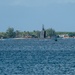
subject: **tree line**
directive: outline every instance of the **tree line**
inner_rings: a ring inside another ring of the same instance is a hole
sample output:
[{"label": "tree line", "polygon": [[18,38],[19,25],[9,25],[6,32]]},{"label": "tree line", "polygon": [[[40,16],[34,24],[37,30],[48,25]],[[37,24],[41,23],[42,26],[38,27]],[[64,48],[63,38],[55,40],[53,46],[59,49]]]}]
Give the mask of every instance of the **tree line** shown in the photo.
[{"label": "tree line", "polygon": [[[24,31],[22,32],[18,30],[15,31],[14,28],[11,27],[7,29],[6,32],[0,32],[0,38],[40,38],[40,32],[42,31],[37,31],[35,30],[31,32],[27,31]],[[50,36],[51,37],[56,35],[56,33],[54,29],[50,28],[45,30],[46,32],[46,37]]]},{"label": "tree line", "polygon": [[[18,30],[15,31],[14,28],[11,27],[7,29],[6,32],[0,32],[0,38],[40,38],[40,32],[42,31],[37,31],[35,30],[31,32],[27,31],[24,31],[22,32]],[[46,37],[50,37],[57,36],[63,34],[68,34],[70,38],[71,37],[75,36],[75,32],[56,32],[54,29],[50,28],[45,30],[46,32]]]}]

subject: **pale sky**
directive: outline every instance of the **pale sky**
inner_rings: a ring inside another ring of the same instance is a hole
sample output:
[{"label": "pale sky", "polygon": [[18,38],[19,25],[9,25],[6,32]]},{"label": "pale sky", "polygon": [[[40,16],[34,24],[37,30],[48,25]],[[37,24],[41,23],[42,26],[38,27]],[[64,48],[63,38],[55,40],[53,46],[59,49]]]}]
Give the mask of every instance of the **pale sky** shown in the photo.
[{"label": "pale sky", "polygon": [[75,0],[0,0],[0,32],[2,32],[6,31],[8,27],[12,27],[16,30],[25,31],[42,30],[41,29],[43,23],[45,27],[46,28],[44,29],[51,28],[55,29],[55,31],[75,31]]}]

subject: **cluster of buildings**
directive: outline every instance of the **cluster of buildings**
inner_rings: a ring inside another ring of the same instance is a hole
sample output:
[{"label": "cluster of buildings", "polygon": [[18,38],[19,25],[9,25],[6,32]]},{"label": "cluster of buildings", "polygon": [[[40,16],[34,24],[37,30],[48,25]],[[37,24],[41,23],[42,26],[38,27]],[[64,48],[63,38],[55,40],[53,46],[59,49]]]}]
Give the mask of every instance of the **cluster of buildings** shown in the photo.
[{"label": "cluster of buildings", "polygon": [[60,37],[58,38],[70,38],[68,34],[62,34],[58,36]]}]

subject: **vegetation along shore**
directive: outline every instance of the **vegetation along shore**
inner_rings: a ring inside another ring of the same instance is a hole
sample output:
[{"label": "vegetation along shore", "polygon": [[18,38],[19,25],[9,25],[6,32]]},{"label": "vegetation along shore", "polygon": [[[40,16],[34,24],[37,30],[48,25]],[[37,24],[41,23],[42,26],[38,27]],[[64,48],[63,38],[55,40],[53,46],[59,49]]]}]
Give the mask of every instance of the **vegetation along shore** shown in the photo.
[{"label": "vegetation along shore", "polygon": [[15,31],[14,28],[11,27],[6,30],[6,32],[0,32],[0,39],[7,38],[23,38],[21,39],[26,38],[45,38],[58,37],[67,38],[72,37],[70,38],[75,38],[75,32],[57,32],[53,29],[52,28],[46,29],[44,29],[44,26],[43,26],[41,31],[36,31],[36,30],[29,32],[31,31],[22,31],[22,32],[18,30]]}]

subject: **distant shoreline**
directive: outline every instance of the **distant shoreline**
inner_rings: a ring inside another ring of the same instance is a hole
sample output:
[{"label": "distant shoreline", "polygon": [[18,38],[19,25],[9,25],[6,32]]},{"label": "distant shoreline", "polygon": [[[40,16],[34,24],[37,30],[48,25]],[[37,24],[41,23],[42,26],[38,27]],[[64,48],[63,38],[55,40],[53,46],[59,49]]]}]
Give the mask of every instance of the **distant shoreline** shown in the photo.
[{"label": "distant shoreline", "polygon": [[[55,39],[53,38],[7,38],[5,39],[4,38],[0,39],[1,40],[16,40],[27,39]],[[75,39],[75,38],[71,37],[67,38],[56,38],[59,39]]]}]

